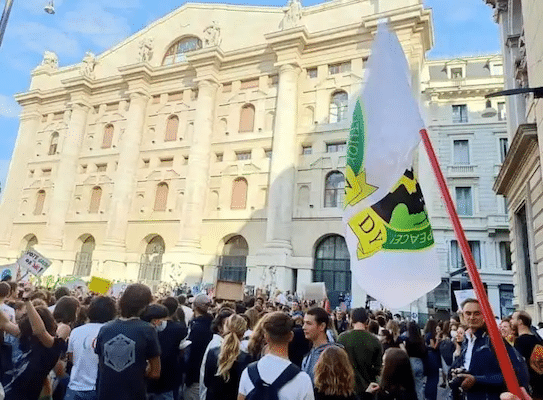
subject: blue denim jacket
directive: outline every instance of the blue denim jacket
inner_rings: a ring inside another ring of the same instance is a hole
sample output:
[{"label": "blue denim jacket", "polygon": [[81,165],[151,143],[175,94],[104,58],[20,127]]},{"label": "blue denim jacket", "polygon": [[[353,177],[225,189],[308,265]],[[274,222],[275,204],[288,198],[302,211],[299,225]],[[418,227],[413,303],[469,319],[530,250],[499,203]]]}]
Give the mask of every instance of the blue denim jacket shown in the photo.
[{"label": "blue denim jacket", "polygon": [[[490,338],[485,330],[481,329],[475,332],[475,340],[470,364],[468,373],[474,376],[476,380],[475,384],[466,394],[467,400],[499,400],[500,393],[506,391],[505,382],[497,359],[491,344]],[[508,353],[521,386],[529,388],[529,377],[527,367],[525,362],[521,355],[511,346],[507,343],[505,343]],[[467,349],[467,340],[465,340],[462,346],[461,355],[453,363],[452,368],[459,368],[463,366],[465,356]]]}]

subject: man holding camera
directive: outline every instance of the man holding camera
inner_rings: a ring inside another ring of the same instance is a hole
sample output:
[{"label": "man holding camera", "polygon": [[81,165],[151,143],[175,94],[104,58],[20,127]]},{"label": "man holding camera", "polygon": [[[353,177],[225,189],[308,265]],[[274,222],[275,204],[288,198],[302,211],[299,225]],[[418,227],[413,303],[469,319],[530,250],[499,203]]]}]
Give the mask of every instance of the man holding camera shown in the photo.
[{"label": "man holding camera", "polygon": [[[451,389],[459,388],[465,392],[467,400],[499,400],[500,393],[505,391],[504,379],[488,333],[478,300],[468,299],[462,303],[462,311],[465,322],[471,331],[471,335],[464,341],[460,355],[452,365],[450,374],[452,378],[450,382]],[[526,365],[520,354],[506,342],[506,347],[521,386],[528,387],[528,373]]]}]

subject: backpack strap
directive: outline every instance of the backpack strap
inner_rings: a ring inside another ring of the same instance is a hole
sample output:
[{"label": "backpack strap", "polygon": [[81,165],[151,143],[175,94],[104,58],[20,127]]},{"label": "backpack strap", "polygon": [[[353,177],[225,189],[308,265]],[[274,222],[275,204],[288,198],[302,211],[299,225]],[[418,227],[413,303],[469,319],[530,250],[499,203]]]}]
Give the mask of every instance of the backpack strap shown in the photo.
[{"label": "backpack strap", "polygon": [[285,385],[297,376],[300,371],[300,370],[295,364],[291,363],[279,376],[270,386],[274,388],[277,392],[278,391]]},{"label": "backpack strap", "polygon": [[247,368],[248,374],[250,379],[252,383],[255,388],[262,383],[262,380],[258,371],[257,364],[257,362],[252,362]]}]

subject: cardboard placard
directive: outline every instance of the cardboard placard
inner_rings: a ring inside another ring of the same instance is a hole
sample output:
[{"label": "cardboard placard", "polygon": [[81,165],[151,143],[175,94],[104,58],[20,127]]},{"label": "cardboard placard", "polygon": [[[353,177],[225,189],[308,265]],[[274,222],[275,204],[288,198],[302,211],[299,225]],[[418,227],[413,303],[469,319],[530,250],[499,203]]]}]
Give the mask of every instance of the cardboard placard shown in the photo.
[{"label": "cardboard placard", "polygon": [[244,282],[236,282],[224,281],[218,280],[215,287],[215,298],[218,299],[236,301],[242,301],[244,298]]},{"label": "cardboard placard", "polygon": [[96,277],[92,277],[88,287],[89,291],[101,294],[105,294],[109,291],[112,284],[113,283],[109,280],[105,279]]},{"label": "cardboard placard", "polygon": [[110,294],[112,297],[119,298],[124,292],[126,288],[129,284],[128,283],[118,282],[120,283],[116,283],[111,286],[111,290]]},{"label": "cardboard placard", "polygon": [[476,299],[476,297],[475,293],[473,289],[466,289],[462,290],[455,290],[454,292],[455,298],[459,308],[461,307],[462,302],[470,298]]},{"label": "cardboard placard", "polygon": [[42,256],[41,254],[34,250],[27,250],[23,255],[17,262],[20,268],[23,268],[27,270],[31,273],[37,276],[41,276],[45,271],[52,263],[50,260]]},{"label": "cardboard placard", "polygon": [[304,289],[304,300],[310,300],[321,301],[327,298],[326,288],[324,282],[317,282],[311,283],[306,285]]}]

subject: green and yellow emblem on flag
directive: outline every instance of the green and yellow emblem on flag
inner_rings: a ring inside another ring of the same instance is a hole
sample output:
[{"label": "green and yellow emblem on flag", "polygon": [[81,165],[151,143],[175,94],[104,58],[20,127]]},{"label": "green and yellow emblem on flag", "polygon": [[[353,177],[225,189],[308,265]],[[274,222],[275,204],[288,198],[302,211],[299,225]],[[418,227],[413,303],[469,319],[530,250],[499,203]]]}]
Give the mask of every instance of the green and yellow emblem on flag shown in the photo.
[{"label": "green and yellow emblem on flag", "polygon": [[347,148],[347,161],[345,183],[344,219],[347,243],[351,256],[351,269],[355,280],[369,294],[390,307],[397,307],[411,303],[441,282],[434,246],[434,238],[422,192],[413,170],[413,154],[420,140],[419,132],[424,126],[416,102],[411,93],[407,62],[396,36],[380,25],[367,69],[367,78],[364,90],[355,100],[352,109],[352,120]]}]

